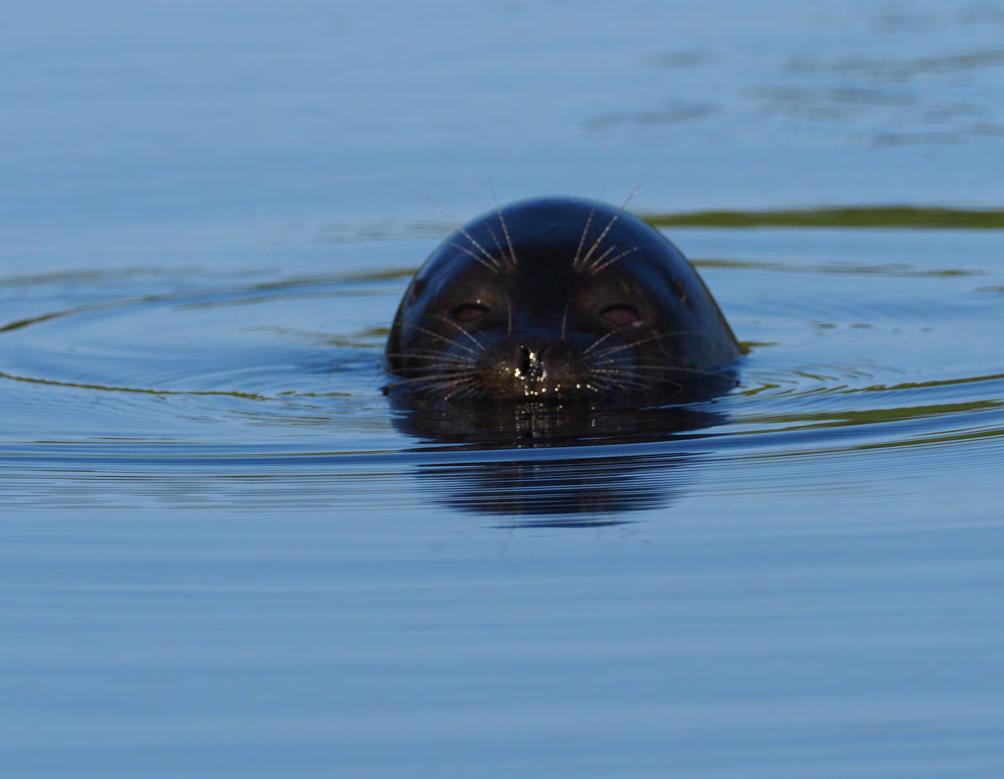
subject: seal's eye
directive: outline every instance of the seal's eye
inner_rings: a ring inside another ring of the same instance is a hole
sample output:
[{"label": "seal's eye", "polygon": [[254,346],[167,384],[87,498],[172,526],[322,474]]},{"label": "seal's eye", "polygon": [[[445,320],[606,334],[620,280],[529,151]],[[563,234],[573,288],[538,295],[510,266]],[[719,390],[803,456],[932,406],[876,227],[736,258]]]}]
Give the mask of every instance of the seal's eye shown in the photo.
[{"label": "seal's eye", "polygon": [[455,320],[461,322],[473,322],[481,319],[488,314],[488,308],[480,304],[473,303],[469,304],[463,304],[456,307],[452,310],[452,315]]},{"label": "seal's eye", "polygon": [[625,304],[615,304],[607,307],[600,313],[606,320],[617,326],[625,326],[640,321],[640,315],[637,309],[633,306]]}]

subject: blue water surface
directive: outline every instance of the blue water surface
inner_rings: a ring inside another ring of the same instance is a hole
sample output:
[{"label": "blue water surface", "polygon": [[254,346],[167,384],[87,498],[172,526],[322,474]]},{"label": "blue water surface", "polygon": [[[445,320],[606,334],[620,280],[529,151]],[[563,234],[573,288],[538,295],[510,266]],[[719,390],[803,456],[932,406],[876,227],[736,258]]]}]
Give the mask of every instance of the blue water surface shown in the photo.
[{"label": "blue water surface", "polygon": [[595,436],[561,440],[554,417],[536,413],[489,428],[464,416],[416,417],[385,399],[380,351],[408,277],[456,221],[522,196],[562,193],[622,202],[643,213],[890,204],[999,208],[1004,166],[1004,4],[994,0],[671,3],[523,2],[53,2],[8,7],[0,37],[0,586],[0,775],[15,777],[675,777],[757,779],[1004,776],[1004,494],[1004,231],[915,227],[770,229],[674,228],[668,234],[695,263],[748,351],[734,392],[684,409],[596,419]]}]

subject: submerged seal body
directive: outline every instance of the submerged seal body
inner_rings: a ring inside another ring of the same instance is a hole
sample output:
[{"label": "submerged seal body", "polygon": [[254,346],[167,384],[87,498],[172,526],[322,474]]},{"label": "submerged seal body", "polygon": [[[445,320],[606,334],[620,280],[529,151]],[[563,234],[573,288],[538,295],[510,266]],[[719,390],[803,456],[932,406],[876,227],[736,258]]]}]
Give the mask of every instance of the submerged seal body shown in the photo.
[{"label": "submerged seal body", "polygon": [[672,400],[694,385],[721,379],[741,354],[736,339],[703,281],[681,252],[657,230],[622,209],[580,198],[546,198],[521,201],[492,211],[459,228],[436,248],[414,277],[399,306],[386,347],[387,367],[397,378],[387,390],[439,400],[586,400],[627,399]]}]

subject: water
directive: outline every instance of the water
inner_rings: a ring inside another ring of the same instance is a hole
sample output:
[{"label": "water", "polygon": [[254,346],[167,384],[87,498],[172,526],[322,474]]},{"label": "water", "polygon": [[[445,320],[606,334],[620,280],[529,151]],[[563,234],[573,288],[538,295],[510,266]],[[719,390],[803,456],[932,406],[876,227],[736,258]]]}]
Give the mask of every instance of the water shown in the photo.
[{"label": "water", "polygon": [[389,776],[998,777],[1004,769],[1001,467],[1004,462],[1004,232],[891,226],[895,212],[873,212],[887,227],[713,228],[687,218],[667,231],[698,267],[748,350],[736,391],[714,401],[626,416],[596,413],[591,436],[569,438],[554,417],[421,416],[391,407],[381,392],[380,348],[406,279],[448,227],[417,187],[461,220],[492,206],[490,175],[502,199],[561,192],[621,201],[638,182],[641,213],[879,204],[999,207],[1004,120],[998,98],[1004,6],[995,2],[797,4],[776,0],[754,14],[744,4],[632,3],[616,14],[600,3],[378,4],[89,4],[85,10],[44,3],[13,8],[0,39],[3,165],[0,208],[0,767],[16,777]]}]

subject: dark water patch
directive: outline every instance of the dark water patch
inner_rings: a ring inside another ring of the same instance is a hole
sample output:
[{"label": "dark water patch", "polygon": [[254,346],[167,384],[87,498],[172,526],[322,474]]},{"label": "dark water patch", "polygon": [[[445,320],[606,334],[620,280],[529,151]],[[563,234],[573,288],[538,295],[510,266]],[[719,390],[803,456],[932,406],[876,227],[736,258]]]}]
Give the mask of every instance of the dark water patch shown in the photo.
[{"label": "dark water patch", "polygon": [[[169,270],[161,268],[136,266],[112,270],[93,270],[81,269],[11,276],[0,276],[0,287],[22,287],[64,285],[89,285],[133,278],[140,276],[176,276],[180,270],[185,272],[186,268],[176,268]],[[199,269],[193,266],[187,271],[196,273]]]},{"label": "dark water patch", "polygon": [[698,122],[714,115],[719,109],[716,104],[708,102],[685,103],[666,101],[662,106],[644,111],[612,112],[591,117],[584,125],[586,130],[594,132],[621,125],[652,126],[676,126]]},{"label": "dark water patch", "polygon": [[878,109],[916,109],[919,101],[913,95],[886,88],[870,86],[835,86],[826,88],[791,85],[780,85],[753,89],[750,93],[759,100],[764,113],[781,115],[799,119],[818,121],[847,120],[860,118],[861,114]]},{"label": "dark water patch", "polygon": [[0,372],[0,379],[31,384],[39,384],[69,388],[105,392],[118,392],[144,394],[160,396],[177,395],[212,396],[226,396],[250,400],[266,400],[265,396],[237,391],[196,391],[172,390],[138,387],[122,387],[94,384],[84,384],[46,379],[37,377],[21,376]]},{"label": "dark water patch", "polygon": [[928,75],[942,75],[969,71],[1004,67],[1004,48],[996,47],[941,55],[927,55],[898,59],[894,57],[857,57],[826,61],[816,58],[800,57],[788,63],[786,69],[795,74],[814,76],[820,75],[859,76],[867,79],[901,81]]},{"label": "dark water patch", "polygon": [[1004,4],[990,0],[977,0],[964,6],[958,18],[964,23],[978,26],[993,25],[997,26],[1004,25]]},{"label": "dark water patch", "polygon": [[394,220],[382,220],[361,224],[357,222],[345,223],[329,223],[322,226],[316,234],[316,240],[323,243],[362,243],[374,241],[391,241],[406,238],[441,238],[450,232],[449,224],[433,221],[419,221],[405,224]]},{"label": "dark water patch", "polygon": [[690,50],[681,50],[669,51],[649,56],[644,60],[644,64],[655,67],[670,68],[689,68],[704,64],[713,59],[707,51],[694,49]]},{"label": "dark water patch", "polygon": [[980,121],[972,121],[957,129],[941,130],[927,130],[923,129],[901,132],[890,130],[885,130],[874,133],[870,139],[870,143],[876,146],[903,146],[917,144],[955,144],[970,140],[974,137],[995,138],[1004,138],[1004,123]]}]

